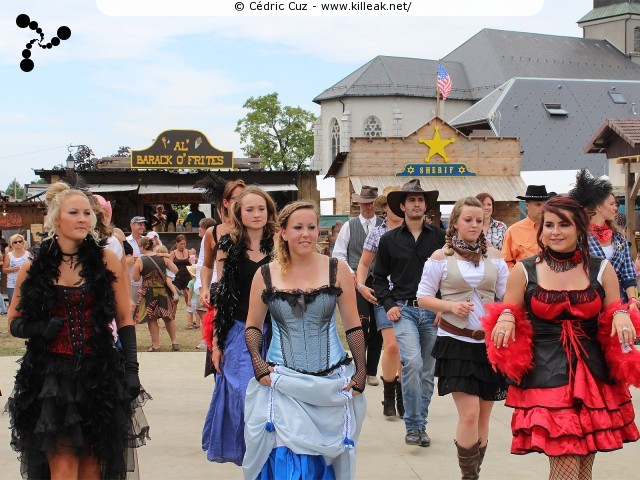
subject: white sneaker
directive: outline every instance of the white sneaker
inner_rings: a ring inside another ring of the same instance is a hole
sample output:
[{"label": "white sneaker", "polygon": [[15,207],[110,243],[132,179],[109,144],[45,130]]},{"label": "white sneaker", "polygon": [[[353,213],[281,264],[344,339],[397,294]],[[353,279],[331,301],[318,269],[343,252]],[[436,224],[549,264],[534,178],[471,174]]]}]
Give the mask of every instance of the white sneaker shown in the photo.
[{"label": "white sneaker", "polygon": [[197,346],[195,347],[198,349],[206,349],[207,347],[206,342],[205,344],[204,340],[201,340]]}]

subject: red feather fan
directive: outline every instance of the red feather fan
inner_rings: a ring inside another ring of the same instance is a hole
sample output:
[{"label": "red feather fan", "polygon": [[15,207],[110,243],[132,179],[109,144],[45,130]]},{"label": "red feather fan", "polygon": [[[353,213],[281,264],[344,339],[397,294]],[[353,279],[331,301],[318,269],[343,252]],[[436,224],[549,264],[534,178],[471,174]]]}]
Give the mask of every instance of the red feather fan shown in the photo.
[{"label": "red feather fan", "polygon": [[210,306],[207,312],[204,316],[202,320],[202,337],[210,351],[213,348],[212,343],[214,327],[214,321],[216,312],[215,308]]}]

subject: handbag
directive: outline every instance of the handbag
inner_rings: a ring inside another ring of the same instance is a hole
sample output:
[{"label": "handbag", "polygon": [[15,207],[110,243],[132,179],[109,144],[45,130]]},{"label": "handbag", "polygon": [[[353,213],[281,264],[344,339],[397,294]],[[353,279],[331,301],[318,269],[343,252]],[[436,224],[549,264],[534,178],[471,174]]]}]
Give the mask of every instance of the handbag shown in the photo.
[{"label": "handbag", "polygon": [[153,264],[161,275],[162,278],[165,283],[165,290],[169,300],[170,298],[172,302],[173,300],[173,293],[166,284],[166,272],[162,271],[162,270],[151,256],[145,255],[149,258],[150,258]]}]

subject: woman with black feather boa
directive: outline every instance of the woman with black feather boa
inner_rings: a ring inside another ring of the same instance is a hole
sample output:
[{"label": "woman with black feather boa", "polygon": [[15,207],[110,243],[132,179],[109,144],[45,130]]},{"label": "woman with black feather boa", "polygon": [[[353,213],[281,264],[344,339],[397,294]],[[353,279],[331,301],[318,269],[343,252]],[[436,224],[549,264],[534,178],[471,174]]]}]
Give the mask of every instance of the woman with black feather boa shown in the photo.
[{"label": "woman with black feather boa", "polygon": [[[251,283],[256,271],[271,260],[276,222],[275,204],[269,195],[257,186],[248,186],[240,193],[233,206],[232,226],[229,234],[221,237],[217,254],[218,270],[222,272],[216,291],[216,311],[213,335],[211,360],[216,372],[216,383],[203,431],[202,446],[210,462],[231,462],[242,466],[245,449],[243,430],[245,397],[247,386],[254,373],[250,355],[244,339],[245,324],[248,312]],[[265,327],[264,339],[269,338],[269,323]],[[266,351],[267,344],[263,346],[263,356]]]},{"label": "woman with black feather boa", "polygon": [[[9,328],[13,336],[27,339],[27,350],[20,362],[13,395],[8,404],[12,431],[11,446],[19,453],[23,478],[108,479],[135,478],[136,462],[133,448],[145,444],[149,429],[140,407],[148,397],[140,388],[135,335],[121,264],[114,253],[98,245],[95,231],[96,217],[85,194],[59,181],[47,190],[47,234],[31,263],[25,264],[19,272],[16,291],[9,312]],[[116,349],[111,323],[115,317],[122,350]]]}]

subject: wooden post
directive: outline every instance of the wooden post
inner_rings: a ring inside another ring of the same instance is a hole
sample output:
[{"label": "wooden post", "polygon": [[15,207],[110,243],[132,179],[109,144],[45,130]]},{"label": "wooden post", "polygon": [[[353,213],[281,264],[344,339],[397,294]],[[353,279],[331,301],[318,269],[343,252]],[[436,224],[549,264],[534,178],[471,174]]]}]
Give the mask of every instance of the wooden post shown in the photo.
[{"label": "wooden post", "polygon": [[436,111],[435,116],[438,117],[440,116],[440,94],[438,80],[438,72],[436,72]]}]

